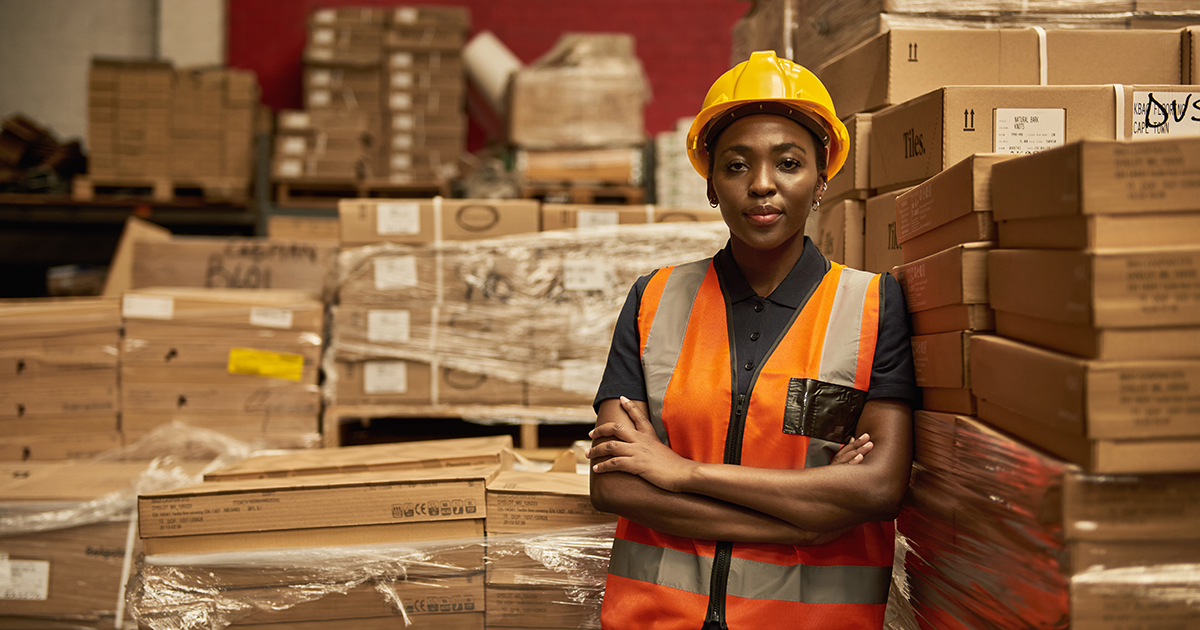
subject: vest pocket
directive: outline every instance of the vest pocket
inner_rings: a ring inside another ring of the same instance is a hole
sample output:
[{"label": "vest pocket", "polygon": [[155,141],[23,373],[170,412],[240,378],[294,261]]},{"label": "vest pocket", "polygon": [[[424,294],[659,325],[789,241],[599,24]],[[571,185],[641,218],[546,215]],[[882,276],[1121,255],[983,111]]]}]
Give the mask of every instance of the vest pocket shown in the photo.
[{"label": "vest pocket", "polygon": [[844,444],[854,436],[857,424],[866,400],[866,392],[849,387],[812,379],[790,378],[784,414],[783,433],[805,436]]}]

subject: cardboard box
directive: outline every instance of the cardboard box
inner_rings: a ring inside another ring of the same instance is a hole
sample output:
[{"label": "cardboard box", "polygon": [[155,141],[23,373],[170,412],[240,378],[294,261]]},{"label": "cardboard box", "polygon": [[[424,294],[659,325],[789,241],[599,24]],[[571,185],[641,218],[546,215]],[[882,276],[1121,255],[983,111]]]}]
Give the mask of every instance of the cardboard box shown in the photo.
[{"label": "cardboard box", "polygon": [[320,429],[318,413],[311,411],[304,413],[266,409],[238,410],[191,409],[186,407],[171,410],[155,409],[134,409],[123,411],[121,418],[122,433],[127,443],[133,443],[166,424],[176,422],[217,432],[233,438],[254,444],[257,448],[281,448],[293,449],[312,448],[320,443]]},{"label": "cardboard box", "polygon": [[638,186],[642,184],[644,171],[641,147],[619,147],[572,150],[517,151],[516,160],[516,170],[524,180],[534,182],[561,182],[594,183]]},{"label": "cardboard box", "polygon": [[243,479],[302,476],[316,474],[345,473],[483,465],[499,465],[503,471],[511,466],[512,436],[495,436],[356,446],[277,455],[263,455],[255,456],[205,474],[204,481],[223,481]]},{"label": "cardboard box", "polygon": [[1129,120],[1116,121],[1116,99],[1113,86],[1015,86],[995,87],[952,86],[942,88],[879,112],[873,117],[870,174],[872,187],[884,188],[919,182],[976,153],[1026,153],[1035,152],[1084,138],[1113,139],[1129,125]]},{"label": "cardboard box", "polygon": [[998,224],[999,247],[1007,249],[1018,248],[1090,250],[1128,248],[1181,247],[1200,242],[1200,212],[1147,214],[1070,216],[1006,220]]},{"label": "cardboard box", "polygon": [[359,361],[338,361],[337,381],[326,385],[338,405],[375,404],[429,405],[521,405],[525,400],[525,387],[521,382],[508,381],[485,374],[447,367],[439,367],[437,383],[433,382],[431,365],[426,362],[389,359]]},{"label": "cardboard box", "polygon": [[[115,418],[115,414],[120,411],[120,395],[116,379],[107,379],[104,383],[65,385],[54,384],[52,380],[44,380],[45,387],[36,388],[0,389],[0,420],[24,420],[60,418],[65,421],[83,422],[87,418]],[[101,430],[116,429],[105,426]]]},{"label": "cardboard box", "polygon": [[473,240],[538,231],[539,225],[538,201],[532,200],[466,200],[436,198],[432,200],[343,200],[339,202],[339,216],[343,246],[387,242],[415,244],[440,242],[444,240]]},{"label": "cardboard box", "polygon": [[896,224],[895,199],[909,189],[902,189],[878,195],[867,200],[865,204],[864,255],[863,269],[873,273],[889,272],[893,268],[904,263],[903,253],[897,239]]},{"label": "cardboard box", "polygon": [[615,515],[595,510],[591,503],[589,476],[572,473],[539,473],[515,471],[506,471],[499,474],[488,486],[488,514],[485,526],[488,534],[515,534],[616,523]]},{"label": "cardboard box", "polygon": [[121,312],[125,319],[149,320],[162,324],[171,323],[182,326],[196,325],[245,330],[264,329],[321,332],[324,321],[324,305],[301,290],[275,289],[216,289],[185,287],[158,287],[129,291],[122,297]]},{"label": "cardboard box", "polygon": [[[264,360],[295,361],[298,365],[281,366],[279,378],[287,377],[298,382],[317,384],[315,370],[320,361],[322,349],[321,338],[308,331],[245,330],[232,330],[209,326],[174,326],[142,320],[129,320],[121,356],[123,368],[157,368],[162,373],[152,377],[151,382],[180,378],[177,368],[204,368],[219,381],[226,381],[231,359],[238,359],[244,350],[253,350],[263,353],[257,358]],[[299,379],[294,372],[282,373],[293,367],[299,369]],[[233,373],[244,373],[235,367]]]},{"label": "cardboard box", "polygon": [[970,367],[970,340],[973,334],[964,330],[928,335],[916,335],[911,338],[912,351],[917,385],[923,388],[967,389],[971,388]]},{"label": "cardboard box", "polygon": [[1133,361],[1151,359],[1187,359],[1200,358],[1200,327],[1111,328],[1103,329],[1063,323],[1001,311],[995,313],[996,330],[999,334],[1046,348],[1089,359],[1120,361]]},{"label": "cardboard box", "polygon": [[552,628],[557,629],[576,628],[599,629],[599,614],[603,588],[522,586],[489,586],[485,589],[486,601],[485,611],[488,627]]},{"label": "cardboard box", "polygon": [[939,412],[973,415],[977,412],[977,400],[969,388],[958,388],[922,387],[921,392],[921,409]]},{"label": "cardboard box", "polygon": [[121,432],[115,430],[97,432],[82,432],[76,431],[60,435],[33,435],[0,437],[0,460],[21,461],[69,460],[92,458],[103,452],[121,447],[123,443]]},{"label": "cardboard box", "polygon": [[911,313],[910,317],[913,335],[921,335],[962,330],[973,332],[995,330],[995,313],[988,304],[951,304]]},{"label": "cardboard box", "polygon": [[[244,625],[259,629],[261,624],[275,624],[288,622],[341,621],[343,627],[359,627],[359,620],[390,616],[393,628],[404,623],[401,613],[394,608],[396,602],[401,602],[405,613],[416,618],[411,621],[416,628],[442,628],[442,616],[459,617],[473,614],[482,617],[485,598],[483,575],[464,575],[434,579],[388,579],[385,583],[396,599],[392,599],[379,591],[375,584],[366,584],[351,589],[343,594],[335,590],[315,600],[304,601],[284,610],[257,611],[239,620],[235,627]],[[265,585],[258,588],[229,593],[228,596],[240,601],[253,600],[253,591],[286,588],[286,586]],[[463,621],[457,618],[448,620],[455,628]],[[270,592],[264,598],[275,597]]]},{"label": "cardboard box", "polygon": [[460,466],[462,467],[317,475],[287,478],[250,479],[207,483],[142,495],[138,497],[139,530],[143,539],[167,538],[183,536],[270,532],[303,529],[335,529],[343,527],[469,521],[487,517],[485,486],[499,471],[499,466]]},{"label": "cardboard box", "polygon": [[273,215],[268,218],[268,237],[277,240],[326,240],[337,241],[340,237],[338,219],[333,217],[308,217]]},{"label": "cardboard box", "polygon": [[[946,85],[1037,85],[1039,80],[1038,35],[1031,29],[994,30],[990,29],[893,29],[869,40],[823,64],[816,72],[828,89],[839,110],[846,113],[874,111],[893,104],[901,103]],[[874,81],[855,81],[852,77],[880,77]]]},{"label": "cardboard box", "polygon": [[1168,137],[1138,141],[1112,141],[1086,140],[998,164],[993,171],[993,211],[997,221],[1102,215],[1189,213],[1200,210],[1200,201],[1195,193],[1194,173],[1200,166],[1200,138]]},{"label": "cardboard box", "polygon": [[[1194,524],[1200,510],[1200,477],[1193,475],[1134,475],[1114,477],[1103,477],[1073,472],[1063,476],[1063,521],[1065,538],[1074,541],[1095,541],[1095,545],[1109,545],[1116,541],[1148,544],[1155,540],[1161,544],[1170,539],[1177,547],[1177,553],[1184,552],[1196,541]],[[1151,557],[1144,555],[1142,567],[1150,563]]]},{"label": "cardboard box", "polygon": [[1182,49],[1183,73],[1183,83],[1190,84],[1200,84],[1200,26],[1190,26],[1183,29],[1182,33],[1183,41]]},{"label": "cardboard box", "polygon": [[864,200],[872,195],[869,177],[869,163],[872,114],[867,113],[857,113],[841,119],[849,134],[849,151],[847,159],[841,170],[829,181],[825,196],[827,202],[846,198]]},{"label": "cardboard box", "polygon": [[817,232],[812,235],[812,239],[822,253],[830,260],[861,270],[864,266],[865,202],[850,199],[824,205],[817,213]]},{"label": "cardboard box", "polygon": [[[898,267],[895,273],[904,291],[909,311],[913,313],[959,305],[967,306],[987,305],[989,301],[987,263],[990,243],[968,243],[956,246]],[[953,314],[960,317],[975,317],[977,313],[965,311]]]},{"label": "cardboard box", "polygon": [[61,337],[93,333],[111,333],[120,329],[120,302],[114,299],[85,297],[87,298],[51,298],[0,300],[0,341],[6,348],[15,342],[21,347],[34,338]]},{"label": "cardboard box", "polygon": [[720,211],[716,209],[681,209],[657,207],[653,205],[636,206],[571,204],[543,203],[541,207],[541,229],[545,231],[559,229],[602,230],[618,225],[670,222],[723,221]]},{"label": "cardboard box", "polygon": [[1066,434],[1095,439],[1135,439],[1192,438],[1200,436],[1200,410],[1195,405],[1196,382],[1200,382],[1200,360],[1092,361],[1044,350],[1002,337],[978,335],[971,339],[970,359],[971,387],[976,396]]},{"label": "cardboard box", "polygon": [[1187,326],[1200,324],[1200,263],[1200,248],[1192,246],[1186,248],[1171,248],[1094,252],[1039,250],[995,250],[989,254],[988,269],[991,305],[997,310],[1069,324],[1099,328],[1174,326]]},{"label": "cardboard box", "polygon": [[912,261],[963,243],[996,240],[995,224],[992,218],[990,172],[993,164],[1014,157],[1010,155],[978,154],[963,160],[897,198],[896,203],[897,221],[897,234],[906,261]]}]

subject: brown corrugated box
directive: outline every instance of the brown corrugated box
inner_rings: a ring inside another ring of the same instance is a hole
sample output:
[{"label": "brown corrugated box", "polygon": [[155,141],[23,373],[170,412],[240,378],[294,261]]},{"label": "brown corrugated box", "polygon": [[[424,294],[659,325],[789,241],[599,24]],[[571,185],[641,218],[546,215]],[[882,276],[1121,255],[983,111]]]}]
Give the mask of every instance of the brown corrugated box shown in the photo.
[{"label": "brown corrugated box", "polygon": [[829,181],[825,196],[826,201],[835,201],[844,198],[863,200],[871,196],[869,173],[871,127],[872,115],[868,113],[859,113],[842,118],[849,135],[849,151],[847,159],[841,170]]},{"label": "brown corrugated box", "polygon": [[589,476],[573,473],[539,473],[515,471],[504,471],[488,484],[488,514],[485,526],[488,534],[516,534],[615,523],[615,515],[598,511],[591,505]]},{"label": "brown corrugated box", "polygon": [[911,338],[914,366],[917,386],[924,388],[968,389],[971,387],[970,368],[970,341],[972,333],[965,331],[954,331],[929,335],[916,335]]},{"label": "brown corrugated box", "polygon": [[817,233],[810,236],[822,253],[830,260],[858,269],[864,268],[865,206],[865,202],[851,199],[823,204],[817,215]]},{"label": "brown corrugated box", "polygon": [[415,405],[450,404],[475,405],[520,405],[525,402],[526,388],[523,383],[507,381],[493,376],[443,366],[438,368],[439,377],[434,391],[431,366],[428,362],[388,359],[358,361],[338,361],[335,399],[338,405],[396,404]]},{"label": "brown corrugated box", "polygon": [[1200,327],[1099,328],[1083,325],[1075,325],[1008,312],[995,312],[995,328],[999,334],[1043,347],[1089,359],[1132,361],[1150,359],[1177,359],[1200,358]]},{"label": "brown corrugated box", "polygon": [[910,313],[913,334],[920,335],[962,330],[975,332],[995,329],[995,313],[988,304],[950,304],[948,305]]},{"label": "brown corrugated box", "polygon": [[114,430],[98,432],[80,431],[76,430],[60,435],[32,435],[0,437],[0,460],[29,461],[89,459],[105,451],[121,447],[123,443],[121,432]]},{"label": "brown corrugated box", "polygon": [[[292,622],[340,621],[342,628],[352,627],[359,628],[362,620],[390,616],[392,627],[404,625],[403,617],[394,607],[394,602],[400,602],[408,615],[414,616],[413,628],[443,628],[442,616],[461,617],[472,614],[483,617],[484,595],[484,577],[478,574],[447,577],[439,577],[435,580],[409,579],[383,580],[378,584],[367,584],[353,588],[343,594],[334,589],[339,585],[330,585],[332,591],[317,599],[304,601],[284,610],[260,610],[238,620],[234,627],[272,628],[276,624]],[[266,591],[266,597],[272,597],[271,589],[287,588],[292,585],[265,585],[238,591],[233,595],[243,601],[253,600],[255,590]],[[460,627],[463,620],[455,618],[445,620],[454,628]],[[380,592],[377,586],[385,587],[395,595],[394,600]]]},{"label": "brown corrugated box", "polygon": [[1095,439],[1131,439],[1200,438],[1200,415],[1197,411],[1193,393],[1200,382],[1200,360],[1091,361],[1041,349],[1002,337],[978,335],[971,340],[971,362],[972,388],[976,396],[1066,434]]},{"label": "brown corrugated box", "polygon": [[875,273],[889,272],[893,268],[903,263],[903,253],[897,240],[895,202],[896,198],[909,189],[902,189],[878,195],[867,200],[865,206],[864,253],[863,270]]},{"label": "brown corrugated box", "polygon": [[440,240],[471,240],[538,231],[539,225],[538,201],[532,200],[470,200],[438,198],[434,200],[343,200],[339,202],[339,214],[342,244],[350,245],[390,242],[416,244],[436,242]]},{"label": "brown corrugated box", "polygon": [[963,243],[996,240],[996,232],[991,209],[991,168],[993,164],[1014,157],[1010,155],[988,154],[976,154],[950,167],[897,198],[896,202],[897,234],[906,261],[913,261]]},{"label": "brown corrugated box", "polygon": [[522,628],[581,629],[593,630],[600,628],[598,616],[603,589],[598,587],[542,586],[498,586],[489,585],[486,589],[486,615],[488,627]]},{"label": "brown corrugated box", "polygon": [[595,184],[640,185],[644,181],[642,148],[637,146],[617,146],[609,148],[540,150],[520,150],[516,156],[516,170],[525,181],[559,183],[564,181]]},{"label": "brown corrugated box", "polygon": [[718,209],[684,209],[662,208],[651,205],[641,206],[566,204],[544,203],[541,207],[541,227],[542,231],[560,229],[602,229],[617,225],[668,222],[721,221],[723,217]]},{"label": "brown corrugated box", "polygon": [[336,217],[308,217],[277,215],[273,215],[268,218],[268,238],[279,240],[328,240],[337,241],[339,237],[339,224]]},{"label": "brown corrugated box", "polygon": [[1139,475],[1100,478],[1077,473],[1066,474],[1063,480],[1064,534],[1069,540],[1086,541],[1124,541],[1128,543],[1173,540],[1178,542],[1196,539],[1195,521],[1200,517],[1200,475]]},{"label": "brown corrugated box", "polygon": [[995,250],[989,254],[990,301],[996,310],[1070,324],[1100,328],[1120,327],[1189,326],[1200,324],[1200,252],[1200,246],[1185,248],[1114,250],[1095,252],[1042,250]]},{"label": "brown corrugated box", "polygon": [[[985,305],[989,304],[987,264],[987,257],[992,245],[986,243],[968,243],[949,248],[940,252],[900,266],[896,269],[896,275],[904,290],[909,311],[915,313],[928,310],[959,305]],[[975,318],[975,313],[966,311],[955,316]]]}]

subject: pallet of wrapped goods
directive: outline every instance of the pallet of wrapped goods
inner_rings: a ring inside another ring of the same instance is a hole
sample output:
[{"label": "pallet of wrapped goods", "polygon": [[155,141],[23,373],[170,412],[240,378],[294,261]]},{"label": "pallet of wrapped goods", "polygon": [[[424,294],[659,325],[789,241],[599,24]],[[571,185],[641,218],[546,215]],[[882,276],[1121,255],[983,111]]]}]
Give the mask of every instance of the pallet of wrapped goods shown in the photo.
[{"label": "pallet of wrapped goods", "polygon": [[482,200],[446,199],[438,197],[430,200],[402,199],[348,199],[338,203],[342,245],[346,246],[388,242],[411,244],[434,243],[441,241],[477,240],[538,231],[539,225],[538,202],[529,200]]},{"label": "pallet of wrapped goods", "polygon": [[224,432],[241,438],[297,446],[312,445],[317,439],[320,400],[316,377],[323,337],[324,305],[303,292],[278,289],[249,290],[186,288],[161,288],[128,291],[121,302],[126,332],[121,355],[121,392],[124,432],[135,437],[173,420]]},{"label": "pallet of wrapped goods", "polygon": [[631,36],[612,34],[573,34],[562,37],[554,48],[533,63],[517,72],[512,79],[509,119],[510,140],[517,146],[528,149],[550,149],[641,145],[645,140],[643,109],[647,96],[646,79]]},{"label": "pallet of wrapped goods", "polygon": [[706,208],[700,209],[687,209],[649,205],[643,207],[614,205],[574,204],[564,204],[542,203],[541,208],[541,230],[573,229],[585,231],[609,229],[619,225],[624,225],[675,222],[722,221],[720,210]]},{"label": "pallet of wrapped goods", "polygon": [[[94,450],[96,445],[120,440],[118,417],[120,407],[118,357],[121,333],[119,300],[100,298],[49,299],[0,301],[0,364],[7,376],[0,384],[0,426],[4,426],[2,442],[6,448],[19,448],[23,457],[33,457],[35,449],[39,458],[63,458],[67,453]],[[44,446],[34,449],[33,444],[62,438],[55,447]]]},{"label": "pallet of wrapped goods", "polygon": [[904,564],[910,602],[922,627],[961,628],[1017,624],[1023,627],[1047,627],[1069,623],[1071,627],[1116,629],[1136,618],[1162,628],[1195,616],[1195,565],[1200,559],[1190,500],[1200,486],[1196,475],[1089,475],[971,417],[920,411],[915,414],[915,472],[911,495],[896,526],[907,549]]}]

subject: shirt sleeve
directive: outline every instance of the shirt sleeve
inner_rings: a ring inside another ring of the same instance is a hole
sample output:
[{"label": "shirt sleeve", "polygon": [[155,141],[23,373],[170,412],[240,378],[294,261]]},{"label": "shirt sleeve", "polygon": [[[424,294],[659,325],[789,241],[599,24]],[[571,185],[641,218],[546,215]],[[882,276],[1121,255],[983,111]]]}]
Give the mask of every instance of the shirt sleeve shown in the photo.
[{"label": "shirt sleeve", "polygon": [[909,316],[905,296],[897,280],[888,273],[882,277],[883,306],[879,323],[879,330],[867,400],[887,398],[903,399],[916,407],[920,401],[919,390],[916,385],[910,338]]},{"label": "shirt sleeve", "polygon": [[638,279],[631,288],[617,320],[604,373],[593,406],[598,411],[598,406],[603,400],[625,396],[632,400],[646,401],[647,397],[644,375],[640,355],[640,338],[637,319],[640,308],[640,298],[653,273]]}]

